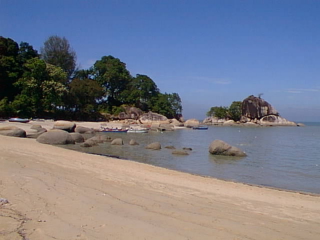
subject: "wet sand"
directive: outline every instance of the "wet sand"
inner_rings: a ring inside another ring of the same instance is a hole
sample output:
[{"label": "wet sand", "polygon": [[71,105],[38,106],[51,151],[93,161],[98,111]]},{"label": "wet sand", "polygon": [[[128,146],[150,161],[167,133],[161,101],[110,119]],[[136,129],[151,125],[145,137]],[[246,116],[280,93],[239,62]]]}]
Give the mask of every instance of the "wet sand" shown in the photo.
[{"label": "wet sand", "polygon": [[9,203],[0,205],[0,240],[23,240],[64,239],[68,240],[93,239],[261,239],[320,239],[320,196],[278,190],[207,178],[156,167],[135,162],[86,154],[39,143],[32,139],[28,139],[0,136],[0,198],[8,199]]}]

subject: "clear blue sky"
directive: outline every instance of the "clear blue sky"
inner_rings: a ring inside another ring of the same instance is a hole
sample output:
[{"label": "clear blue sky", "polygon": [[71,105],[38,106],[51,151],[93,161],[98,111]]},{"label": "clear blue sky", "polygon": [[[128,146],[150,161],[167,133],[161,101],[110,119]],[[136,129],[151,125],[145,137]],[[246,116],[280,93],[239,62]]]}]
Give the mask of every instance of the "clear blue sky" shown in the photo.
[{"label": "clear blue sky", "polygon": [[241,101],[248,96],[263,93],[262,97],[276,108],[284,118],[296,121],[320,121],[320,0],[193,0],[78,0],[57,0],[53,1],[39,0],[0,0],[0,35],[11,38],[17,42],[26,41],[38,50],[49,36],[56,35],[67,38],[77,54],[77,60],[82,68],[88,68],[97,60],[106,55],[112,55],[127,64],[127,68],[133,76],[137,74],[145,74],[152,78],[163,93],[177,92],[182,99],[184,117],[203,119],[211,106],[228,106],[234,101]]}]

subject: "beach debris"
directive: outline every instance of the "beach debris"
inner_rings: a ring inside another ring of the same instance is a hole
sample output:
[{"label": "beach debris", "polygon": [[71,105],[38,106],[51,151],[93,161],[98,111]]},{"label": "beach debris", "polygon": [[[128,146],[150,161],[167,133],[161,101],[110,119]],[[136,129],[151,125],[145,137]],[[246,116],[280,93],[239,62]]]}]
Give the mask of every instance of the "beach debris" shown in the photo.
[{"label": "beach debris", "polygon": [[0,205],[8,204],[10,202],[8,200],[4,198],[0,198]]}]

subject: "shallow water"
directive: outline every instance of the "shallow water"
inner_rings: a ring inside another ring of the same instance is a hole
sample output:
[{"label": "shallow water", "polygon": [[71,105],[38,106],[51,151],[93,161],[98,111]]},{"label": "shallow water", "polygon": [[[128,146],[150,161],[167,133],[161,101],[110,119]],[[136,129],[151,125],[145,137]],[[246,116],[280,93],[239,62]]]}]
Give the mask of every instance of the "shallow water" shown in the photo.
[{"label": "shallow water", "polygon": [[[67,148],[92,153],[112,155],[127,159],[185,172],[228,180],[298,191],[320,193],[320,123],[309,123],[304,127],[222,127],[212,126],[207,130],[199,130],[183,129],[165,133],[151,132],[146,134],[128,133],[100,133],[109,135],[113,138],[119,137],[123,138],[125,144],[121,146],[116,146],[105,143],[89,148],[82,148],[77,145],[68,145]],[[212,156],[208,151],[210,143],[216,139],[220,139],[245,151],[248,156],[240,159]],[[188,156],[173,155],[171,150],[163,147],[173,145],[178,149],[185,147],[192,148]],[[158,151],[144,149],[146,145],[156,141],[161,143],[162,149]],[[135,139],[141,145],[131,147],[128,143],[131,139]]]}]

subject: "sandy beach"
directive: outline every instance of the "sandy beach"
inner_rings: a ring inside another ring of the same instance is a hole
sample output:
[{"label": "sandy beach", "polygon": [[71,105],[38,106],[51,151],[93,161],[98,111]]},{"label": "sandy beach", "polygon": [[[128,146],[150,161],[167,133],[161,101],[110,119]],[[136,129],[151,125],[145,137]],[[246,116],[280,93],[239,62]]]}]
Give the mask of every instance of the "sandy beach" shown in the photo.
[{"label": "sandy beach", "polygon": [[45,239],[74,240],[97,239],[242,239],[320,239],[320,196],[279,190],[230,182],[183,173],[125,160],[116,159],[82,153],[38,143],[35,139],[28,139],[0,136],[0,198],[6,198],[10,203],[0,205],[0,240],[41,240]]}]

